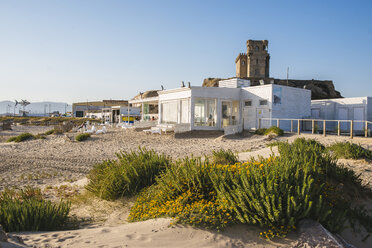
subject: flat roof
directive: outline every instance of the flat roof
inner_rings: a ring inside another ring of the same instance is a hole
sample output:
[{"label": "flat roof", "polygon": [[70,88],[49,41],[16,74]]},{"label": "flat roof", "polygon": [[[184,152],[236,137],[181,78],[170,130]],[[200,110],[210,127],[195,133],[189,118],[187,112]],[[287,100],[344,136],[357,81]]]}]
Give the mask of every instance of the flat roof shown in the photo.
[{"label": "flat roof", "polygon": [[157,96],[155,97],[151,97],[140,99],[135,99],[129,100],[130,105],[131,104],[140,103],[146,103],[153,102],[158,103],[159,99],[159,97]]}]

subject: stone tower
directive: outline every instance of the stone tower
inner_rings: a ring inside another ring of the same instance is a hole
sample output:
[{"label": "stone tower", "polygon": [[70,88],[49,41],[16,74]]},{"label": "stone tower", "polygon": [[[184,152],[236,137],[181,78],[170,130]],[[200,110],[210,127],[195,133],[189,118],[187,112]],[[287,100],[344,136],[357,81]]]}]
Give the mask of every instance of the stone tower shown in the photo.
[{"label": "stone tower", "polygon": [[269,78],[269,64],[270,56],[268,52],[268,40],[247,40],[247,54],[239,54],[236,60],[236,77],[243,78],[243,77],[264,78]]},{"label": "stone tower", "polygon": [[236,62],[236,77],[241,78],[247,77],[247,60],[248,62],[247,54],[243,53],[240,53],[236,59],[235,64]]}]

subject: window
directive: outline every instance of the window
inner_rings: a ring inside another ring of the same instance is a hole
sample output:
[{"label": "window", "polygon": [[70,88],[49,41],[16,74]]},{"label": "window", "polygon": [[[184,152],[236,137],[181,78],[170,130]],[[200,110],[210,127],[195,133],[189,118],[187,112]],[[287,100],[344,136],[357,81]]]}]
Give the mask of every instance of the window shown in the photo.
[{"label": "window", "polygon": [[243,59],[242,64],[243,65],[245,65],[245,61]]},{"label": "window", "polygon": [[169,101],[171,102],[166,102],[162,103],[162,110],[161,108],[162,114],[162,123],[177,123],[178,115],[178,110],[177,112],[178,106],[178,102],[176,101]]},{"label": "window", "polygon": [[266,50],[266,46],[264,44],[263,46],[263,50]]},{"label": "window", "polygon": [[255,49],[257,51],[259,51],[259,46],[256,46]]},{"label": "window", "polygon": [[216,100],[214,99],[195,99],[194,114],[194,125],[197,126],[216,126]]},{"label": "window", "polygon": [[245,102],[245,106],[248,107],[252,106],[252,100],[246,100]]},{"label": "window", "polygon": [[260,106],[268,105],[268,101],[266,100],[260,100],[259,103]]},{"label": "window", "polygon": [[257,58],[256,60],[256,64],[260,63],[259,62]]},{"label": "window", "polygon": [[231,125],[237,125],[239,122],[239,101],[223,101],[222,104],[222,124],[221,122],[222,127],[228,126]]}]

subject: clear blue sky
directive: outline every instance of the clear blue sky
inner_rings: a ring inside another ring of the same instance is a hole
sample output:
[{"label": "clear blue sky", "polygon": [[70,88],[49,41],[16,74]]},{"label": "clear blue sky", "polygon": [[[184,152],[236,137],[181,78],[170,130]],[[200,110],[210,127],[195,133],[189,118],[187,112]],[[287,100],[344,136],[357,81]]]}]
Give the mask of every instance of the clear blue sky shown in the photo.
[{"label": "clear blue sky", "polygon": [[334,81],[337,90],[347,97],[372,95],[372,1],[256,1],[154,1],[89,1],[36,1],[0,0],[0,100],[27,99],[34,101],[50,100],[68,102],[107,99],[128,99],[142,91],[159,88],[162,83],[167,89],[179,87],[181,81],[190,81],[192,85],[201,85],[205,77],[230,77],[235,75],[235,59],[238,53],[246,51],[245,42],[249,39],[269,39],[269,51],[271,56],[270,77],[286,78],[286,66],[290,66],[290,79],[329,79]]}]

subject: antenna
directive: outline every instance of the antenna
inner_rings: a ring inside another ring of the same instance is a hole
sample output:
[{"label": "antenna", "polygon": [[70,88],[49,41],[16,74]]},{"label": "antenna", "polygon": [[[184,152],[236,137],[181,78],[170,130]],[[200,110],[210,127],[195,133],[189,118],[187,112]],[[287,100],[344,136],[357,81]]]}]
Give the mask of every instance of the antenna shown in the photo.
[{"label": "antenna", "polygon": [[288,87],[288,83],[289,71],[289,67],[287,67],[287,85]]}]

